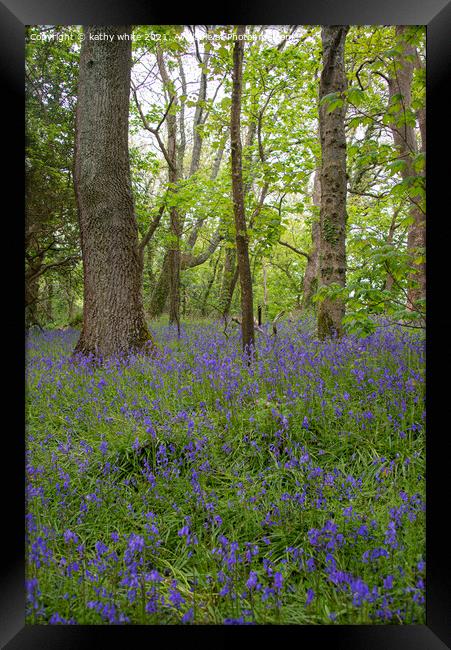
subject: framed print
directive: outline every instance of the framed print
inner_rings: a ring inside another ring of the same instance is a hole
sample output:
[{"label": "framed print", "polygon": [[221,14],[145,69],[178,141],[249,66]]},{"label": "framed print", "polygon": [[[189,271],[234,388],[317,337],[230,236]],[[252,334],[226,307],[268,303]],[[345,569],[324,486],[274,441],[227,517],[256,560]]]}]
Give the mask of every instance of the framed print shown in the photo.
[{"label": "framed print", "polygon": [[448,114],[444,91],[449,83],[451,9],[445,0],[428,3],[305,3],[300,6],[248,6],[202,14],[195,6],[180,14],[134,2],[119,7],[100,1],[74,7],[6,1],[1,6],[1,66],[5,96],[5,192],[13,201],[6,214],[5,252],[14,251],[5,268],[5,347],[10,354],[5,412],[14,413],[12,426],[5,425],[5,549],[1,596],[2,648],[83,647],[109,643],[171,642],[257,643],[289,638],[344,648],[450,648],[449,555],[446,529],[447,447],[447,339],[445,250]]}]

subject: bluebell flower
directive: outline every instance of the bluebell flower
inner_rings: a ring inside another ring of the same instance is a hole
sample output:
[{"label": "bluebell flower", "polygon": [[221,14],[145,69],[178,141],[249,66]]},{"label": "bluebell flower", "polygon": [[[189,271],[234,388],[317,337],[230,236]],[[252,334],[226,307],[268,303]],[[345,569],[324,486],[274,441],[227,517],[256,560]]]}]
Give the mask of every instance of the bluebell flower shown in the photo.
[{"label": "bluebell flower", "polygon": [[187,623],[192,621],[194,615],[193,608],[190,608],[182,617],[182,623]]},{"label": "bluebell flower", "polygon": [[313,600],[315,593],[313,589],[312,588],[308,588],[307,592],[307,596],[305,606],[306,606],[310,605]]},{"label": "bluebell flower", "polygon": [[67,529],[64,534],[64,540],[67,544],[68,543],[71,541],[73,541],[75,543],[79,542],[78,541],[78,536],[74,533],[68,529]]},{"label": "bluebell flower", "polygon": [[257,586],[258,580],[257,572],[251,571],[249,575],[249,577],[246,583],[246,586],[251,590]]},{"label": "bluebell flower", "polygon": [[152,570],[147,576],[148,580],[152,582],[161,582],[162,578],[158,571],[156,570]]}]

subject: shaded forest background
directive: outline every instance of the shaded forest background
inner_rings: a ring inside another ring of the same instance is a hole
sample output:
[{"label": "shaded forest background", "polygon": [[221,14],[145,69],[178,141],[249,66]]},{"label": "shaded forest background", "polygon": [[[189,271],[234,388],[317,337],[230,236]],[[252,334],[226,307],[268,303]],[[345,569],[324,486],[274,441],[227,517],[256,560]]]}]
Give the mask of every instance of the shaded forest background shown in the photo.
[{"label": "shaded forest background", "polygon": [[[244,325],[242,278],[239,271],[240,248],[235,195],[232,191],[234,136],[240,147],[242,216],[244,220],[255,323],[310,312],[317,318],[320,337],[343,330],[364,335],[374,329],[381,318],[422,329],[425,309],[425,31],[423,27],[361,26],[330,28],[295,26],[247,26],[244,40],[234,40],[235,26],[143,26],[133,27],[127,132],[133,211],[138,233],[137,257],[142,269],[142,303],[147,322],[165,315],[178,327],[183,319],[221,319],[227,328],[232,318]],[[83,320],[84,280],[79,215],[74,184],[76,105],[81,103],[82,69],[81,50],[106,53],[109,43],[85,43],[89,29],[73,26],[27,27],[26,50],[26,322],[28,327],[81,327]],[[323,137],[328,128],[340,130],[342,140],[333,151]],[[233,98],[240,72],[238,131],[233,129]],[[342,151],[342,166],[326,183],[325,161],[330,158],[333,167]],[[114,97],[118,96],[117,77],[102,78]],[[104,149],[113,151],[116,141],[109,133]],[[331,320],[321,331],[321,310]],[[105,28],[92,28],[91,33],[105,33]]]}]

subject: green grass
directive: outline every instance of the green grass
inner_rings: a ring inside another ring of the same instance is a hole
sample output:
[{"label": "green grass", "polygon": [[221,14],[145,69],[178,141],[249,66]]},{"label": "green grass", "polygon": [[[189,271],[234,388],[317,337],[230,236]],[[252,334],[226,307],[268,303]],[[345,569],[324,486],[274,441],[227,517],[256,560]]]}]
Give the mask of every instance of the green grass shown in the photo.
[{"label": "green grass", "polygon": [[[27,575],[30,579],[27,622],[40,623],[71,621],[84,625],[109,622],[176,623],[191,609],[194,623],[221,623],[230,618],[251,622],[291,624],[424,623],[423,559],[424,555],[424,366],[422,342],[402,332],[383,332],[363,340],[348,338],[339,343],[320,344],[301,326],[281,326],[277,342],[260,336],[257,362],[250,370],[242,360],[236,332],[226,341],[219,326],[198,323],[185,325],[181,341],[161,324],[154,327],[163,352],[163,360],[133,359],[127,364],[101,367],[75,365],[66,360],[76,339],[76,332],[35,334],[28,344],[27,406],[28,552]],[[316,546],[311,540],[329,521],[337,530],[319,536]],[[144,547],[131,553],[130,535],[142,537]],[[252,570],[258,577],[259,589],[245,586]],[[183,601],[177,606],[169,600],[170,590],[176,588]],[[179,533],[185,524],[189,516],[190,543]],[[77,534],[77,542],[63,539],[67,530]],[[275,588],[275,575],[281,573],[284,586]],[[162,581],[152,582],[151,571],[158,571]],[[246,558],[246,550],[258,545],[258,552]],[[383,549],[384,556],[370,558],[377,549]],[[109,549],[99,554],[99,541]],[[307,605],[309,589],[315,594]],[[159,600],[153,613],[152,598]],[[390,538],[390,521],[396,537]]]}]

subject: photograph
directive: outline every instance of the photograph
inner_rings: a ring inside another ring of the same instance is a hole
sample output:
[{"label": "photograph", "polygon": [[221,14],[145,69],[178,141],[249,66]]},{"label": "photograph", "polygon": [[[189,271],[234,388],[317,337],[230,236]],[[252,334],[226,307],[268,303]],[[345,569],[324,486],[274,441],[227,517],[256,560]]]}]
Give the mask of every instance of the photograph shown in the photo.
[{"label": "photograph", "polygon": [[426,625],[426,121],[426,26],[421,24],[31,25],[25,26],[25,544],[26,626],[188,625],[421,626]]}]

